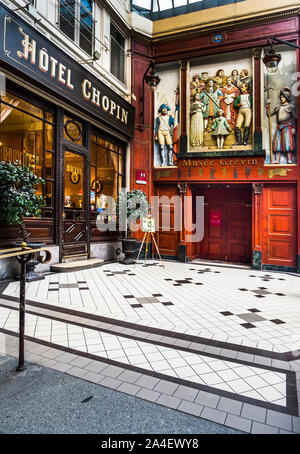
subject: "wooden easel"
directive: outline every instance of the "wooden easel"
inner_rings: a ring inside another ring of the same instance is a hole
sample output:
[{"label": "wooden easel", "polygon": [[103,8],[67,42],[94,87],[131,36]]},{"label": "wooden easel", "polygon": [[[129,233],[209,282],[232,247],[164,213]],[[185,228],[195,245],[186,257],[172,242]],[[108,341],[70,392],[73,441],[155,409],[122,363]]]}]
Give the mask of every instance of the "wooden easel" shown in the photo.
[{"label": "wooden easel", "polygon": [[134,267],[135,267],[139,259],[140,255],[142,251],[143,246],[146,240],[145,259],[145,263],[147,259],[148,246],[149,240],[151,235],[153,243],[155,244],[156,249],[159,256],[160,261],[163,268],[165,268],[165,267],[162,260],[153,232],[145,232],[143,240],[139,251],[137,259],[136,259]]}]

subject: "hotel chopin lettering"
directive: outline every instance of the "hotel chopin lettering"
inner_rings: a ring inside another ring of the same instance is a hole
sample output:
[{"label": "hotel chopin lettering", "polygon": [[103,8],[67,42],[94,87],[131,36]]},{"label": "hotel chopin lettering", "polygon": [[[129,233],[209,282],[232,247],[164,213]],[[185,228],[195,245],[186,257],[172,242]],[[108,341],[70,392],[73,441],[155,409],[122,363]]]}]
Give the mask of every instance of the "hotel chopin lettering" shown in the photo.
[{"label": "hotel chopin lettering", "polygon": [[[37,66],[43,73],[49,74],[53,80],[63,85],[68,89],[72,91],[74,90],[74,86],[72,82],[72,70],[60,62],[56,58],[49,54],[46,48],[38,49],[37,41],[32,38],[19,27],[19,31],[23,39],[21,40],[22,50],[17,50],[17,56],[21,59],[30,62],[33,66]],[[127,125],[128,121],[128,111],[104,94],[88,79],[84,79],[81,85],[83,98],[98,107],[104,112],[107,112],[121,122]]]}]

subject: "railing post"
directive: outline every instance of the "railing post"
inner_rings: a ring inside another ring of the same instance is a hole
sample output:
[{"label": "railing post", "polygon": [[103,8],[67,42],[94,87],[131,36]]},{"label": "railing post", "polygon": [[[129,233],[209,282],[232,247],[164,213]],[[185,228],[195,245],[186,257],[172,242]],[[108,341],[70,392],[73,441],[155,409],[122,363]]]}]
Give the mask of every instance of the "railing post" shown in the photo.
[{"label": "railing post", "polygon": [[4,250],[0,250],[0,259],[10,258],[15,257],[21,265],[20,282],[20,297],[19,320],[19,363],[16,371],[19,372],[26,370],[25,361],[25,349],[24,345],[25,337],[25,324],[26,282],[26,267],[27,263],[35,259],[37,253],[43,252],[47,255],[44,258],[38,254],[37,261],[44,264],[49,263],[51,259],[51,252],[46,249],[42,248],[34,249],[28,248],[26,243],[22,243],[20,247],[16,248],[12,248]]},{"label": "railing post", "polygon": [[[21,261],[21,265],[20,288],[20,298],[19,321],[19,362],[18,366],[16,370],[19,372],[26,370],[26,367],[24,361],[24,353],[25,349],[24,347],[25,325],[25,306],[26,298],[25,300],[26,286],[26,265],[27,263],[26,256],[23,256]],[[22,243],[22,250],[25,250],[26,246],[26,243]]]}]

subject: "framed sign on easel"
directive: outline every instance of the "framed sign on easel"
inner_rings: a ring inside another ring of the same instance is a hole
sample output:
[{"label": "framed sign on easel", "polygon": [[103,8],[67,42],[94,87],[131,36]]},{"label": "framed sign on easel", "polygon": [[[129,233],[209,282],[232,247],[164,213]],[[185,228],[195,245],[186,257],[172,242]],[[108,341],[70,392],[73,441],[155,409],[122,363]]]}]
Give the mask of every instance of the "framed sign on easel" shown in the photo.
[{"label": "framed sign on easel", "polygon": [[146,241],[145,256],[145,263],[147,259],[147,257],[149,240],[152,238],[152,241],[157,251],[162,267],[165,268],[156,242],[154,234],[155,232],[155,221],[152,217],[148,216],[142,220],[142,230],[144,234],[143,240],[135,263],[135,267],[137,263],[141,254],[144,244]]}]

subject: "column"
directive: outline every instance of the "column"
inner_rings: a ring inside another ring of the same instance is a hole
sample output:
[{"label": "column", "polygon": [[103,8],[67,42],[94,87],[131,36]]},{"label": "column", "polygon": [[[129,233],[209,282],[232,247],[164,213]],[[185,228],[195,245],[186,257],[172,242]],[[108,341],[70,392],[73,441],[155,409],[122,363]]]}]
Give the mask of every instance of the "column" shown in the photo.
[{"label": "column", "polygon": [[262,227],[261,212],[262,196],[262,192],[263,184],[253,183],[253,215],[254,223],[253,221],[254,235],[254,247],[253,252],[252,265],[253,269],[261,270],[262,266],[262,248],[261,244],[262,236]]},{"label": "column", "polygon": [[185,198],[187,191],[187,183],[178,183],[178,188],[180,193],[181,203],[181,221],[180,238],[178,248],[178,260],[181,262],[186,262],[187,260],[187,247],[185,238],[186,236],[185,221],[184,217],[185,203]]},{"label": "column", "polygon": [[187,150],[187,61],[183,59],[180,63],[180,126],[181,130],[180,141],[180,153],[186,154]]},{"label": "column", "polygon": [[254,138],[254,149],[258,150],[262,150],[262,135],[261,112],[261,63],[262,49],[254,49],[254,87],[253,100],[255,109],[254,114],[255,121]]}]

